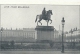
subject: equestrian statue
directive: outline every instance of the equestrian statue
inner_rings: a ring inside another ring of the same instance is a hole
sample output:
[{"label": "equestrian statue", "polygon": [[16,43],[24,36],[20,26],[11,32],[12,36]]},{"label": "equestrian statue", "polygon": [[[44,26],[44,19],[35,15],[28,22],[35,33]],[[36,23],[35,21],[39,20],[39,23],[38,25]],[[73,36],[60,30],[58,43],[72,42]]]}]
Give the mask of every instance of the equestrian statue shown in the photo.
[{"label": "equestrian statue", "polygon": [[[45,8],[44,8],[42,12],[42,14],[36,16],[36,18],[35,23],[36,21],[38,26],[38,21],[42,26],[41,20],[43,20],[41,19],[46,20],[47,24],[48,27],[48,22],[51,21],[50,25],[52,23],[51,16],[52,14],[53,16],[52,10],[50,10],[46,11]],[[38,19],[40,20],[37,20]]]}]

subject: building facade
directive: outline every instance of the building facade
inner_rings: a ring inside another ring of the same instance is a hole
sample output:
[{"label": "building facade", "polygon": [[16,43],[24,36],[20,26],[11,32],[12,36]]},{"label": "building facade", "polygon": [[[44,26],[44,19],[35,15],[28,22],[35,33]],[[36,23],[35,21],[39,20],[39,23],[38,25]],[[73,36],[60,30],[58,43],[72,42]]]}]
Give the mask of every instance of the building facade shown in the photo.
[{"label": "building facade", "polygon": [[[36,39],[35,35],[36,37],[35,30],[34,28],[24,28],[22,29],[18,29],[20,30],[16,29],[15,30],[9,29],[3,29],[2,34],[2,41],[13,41],[11,40],[18,41],[32,41]],[[1,39],[1,35],[0,36],[0,41]],[[0,33],[1,34],[1,31]]]},{"label": "building facade", "polygon": [[66,33],[66,42],[80,42],[80,30],[76,30],[71,33],[70,31],[67,35]]},{"label": "building facade", "polygon": [[[24,42],[35,42],[38,39],[40,40],[39,37],[37,36],[37,31],[35,30],[35,28],[23,28],[23,29],[15,29],[14,30],[11,28],[11,29],[3,29],[2,33],[0,32],[0,41],[1,41],[1,38],[2,38],[2,41],[11,41],[14,40],[15,42],[21,42],[24,41]],[[60,37],[62,37],[59,35],[59,32],[57,30],[55,30],[48,35],[46,35],[48,37],[44,38],[45,36],[43,35],[43,36],[40,36],[41,39],[48,40],[49,39],[54,41],[59,41]],[[1,37],[1,34],[2,34],[2,37]],[[44,33],[46,33],[44,32]],[[43,33],[43,32],[42,32]],[[51,35],[51,36],[50,36]],[[52,36],[52,37],[51,37]]]}]

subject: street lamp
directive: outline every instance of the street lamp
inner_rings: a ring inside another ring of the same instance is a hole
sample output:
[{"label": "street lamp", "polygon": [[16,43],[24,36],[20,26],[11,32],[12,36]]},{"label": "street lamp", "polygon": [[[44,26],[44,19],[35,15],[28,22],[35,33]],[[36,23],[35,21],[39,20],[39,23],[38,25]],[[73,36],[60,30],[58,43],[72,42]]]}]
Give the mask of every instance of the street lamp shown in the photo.
[{"label": "street lamp", "polygon": [[73,32],[71,28],[71,30],[71,47],[72,45],[72,34]]},{"label": "street lamp", "polygon": [[63,41],[64,31],[64,25],[65,23],[64,16],[61,21],[62,23],[62,51],[60,52],[64,53],[64,45]]},{"label": "street lamp", "polygon": [[2,34],[3,28],[1,28],[1,51],[2,49]]}]

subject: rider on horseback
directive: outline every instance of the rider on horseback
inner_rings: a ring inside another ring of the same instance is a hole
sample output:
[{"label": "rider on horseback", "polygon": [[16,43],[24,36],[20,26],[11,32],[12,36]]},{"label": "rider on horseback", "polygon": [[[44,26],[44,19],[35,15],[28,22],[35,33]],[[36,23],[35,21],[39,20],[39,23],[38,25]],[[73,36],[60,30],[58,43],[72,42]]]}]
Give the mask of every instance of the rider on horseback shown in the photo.
[{"label": "rider on horseback", "polygon": [[46,17],[46,13],[45,6],[42,12],[42,17],[45,18]]},{"label": "rider on horseback", "polygon": [[[42,14],[36,16],[36,18],[35,22],[37,21],[37,22],[37,26],[39,21],[39,24],[40,22],[42,26],[41,19],[42,21],[42,19],[47,21],[47,26],[48,24],[48,22],[51,21],[50,25],[52,22],[51,18],[52,12],[52,10],[50,10],[46,11],[45,8],[44,8],[42,12]],[[38,21],[37,20],[38,18],[39,20]]]}]

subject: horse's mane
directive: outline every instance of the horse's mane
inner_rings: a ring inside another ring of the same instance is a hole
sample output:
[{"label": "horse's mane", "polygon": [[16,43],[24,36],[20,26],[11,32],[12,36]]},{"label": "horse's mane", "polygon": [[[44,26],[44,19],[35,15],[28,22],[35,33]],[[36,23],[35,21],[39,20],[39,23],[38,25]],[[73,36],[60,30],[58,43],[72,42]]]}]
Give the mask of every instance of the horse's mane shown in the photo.
[{"label": "horse's mane", "polygon": [[49,12],[52,10],[48,10],[47,13],[48,15],[48,11]]}]

